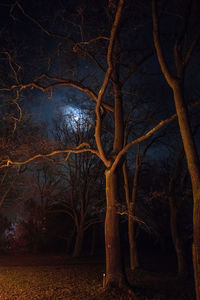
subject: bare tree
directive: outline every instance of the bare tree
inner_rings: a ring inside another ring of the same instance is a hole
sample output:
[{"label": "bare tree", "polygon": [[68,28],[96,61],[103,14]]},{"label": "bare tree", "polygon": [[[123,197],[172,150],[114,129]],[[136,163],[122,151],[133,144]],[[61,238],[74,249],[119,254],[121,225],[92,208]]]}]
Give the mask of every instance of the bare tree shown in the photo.
[{"label": "bare tree", "polygon": [[192,184],[194,206],[193,207],[193,224],[194,228],[193,235],[193,257],[194,273],[196,292],[196,298],[200,300],[200,192],[200,165],[197,150],[191,129],[190,120],[188,114],[187,107],[185,103],[183,86],[184,84],[184,75],[186,66],[190,58],[199,39],[199,36],[193,40],[193,41],[186,51],[184,45],[185,40],[184,38],[188,28],[188,16],[185,16],[183,27],[174,45],[174,60],[176,67],[176,74],[174,75],[169,71],[169,67],[163,54],[162,46],[161,46],[159,29],[156,0],[153,0],[152,12],[153,14],[153,31],[154,43],[158,59],[164,76],[168,84],[171,88],[173,92],[179,126],[185,152],[187,162]]},{"label": "bare tree", "polygon": [[[81,92],[91,99],[95,105],[95,124],[94,135],[95,142],[92,146],[88,141],[82,140],[76,146],[62,149],[55,146],[56,150],[46,149],[41,150],[41,152],[31,156],[27,154],[25,158],[19,155],[10,156],[1,161],[1,168],[27,164],[36,159],[42,158],[51,159],[56,155],[65,154],[65,161],[69,160],[71,154],[85,153],[89,152],[99,158],[104,165],[105,170],[106,192],[106,209],[105,232],[106,256],[106,287],[112,285],[121,286],[125,285],[125,277],[122,266],[120,248],[119,223],[118,202],[119,204],[119,174],[121,174],[123,159],[128,150],[135,145],[147,139],[163,126],[171,122],[176,118],[175,114],[166,119],[159,122],[151,129],[144,134],[124,144],[124,127],[123,96],[123,90],[127,81],[137,68],[132,68],[121,80],[120,75],[126,73],[124,69],[120,73],[120,28],[125,0],[119,0],[116,5],[115,1],[110,1],[109,16],[111,27],[110,31],[105,30],[106,34],[97,37],[86,42],[81,33],[81,42],[77,43],[69,35],[57,35],[48,30],[37,21],[26,13],[20,3],[16,2],[12,8],[12,13],[16,5],[22,14],[38,27],[46,36],[64,40],[73,44],[73,52],[80,56],[84,59],[89,57],[102,71],[103,75],[99,76],[94,90],[88,80],[80,80],[79,73],[76,80],[72,79],[64,75],[56,76],[50,72],[39,74],[27,82],[15,78],[15,82],[11,86],[7,87],[3,86],[0,90],[4,92],[8,92],[15,93],[20,96],[23,96],[26,90],[38,90],[44,92],[52,92],[55,88],[64,87],[70,87]],[[94,42],[103,41],[104,49],[106,48],[106,60],[104,54],[97,58],[90,50],[90,45]],[[107,119],[111,125],[112,132],[109,144],[105,143],[104,135],[102,135],[104,121]],[[100,63],[103,57],[104,62]]]},{"label": "bare tree", "polygon": [[[102,189],[102,180],[103,170],[101,162],[96,157],[91,155],[91,153],[87,152],[85,153],[80,153],[79,156],[75,155],[71,155],[68,160],[60,165],[63,185],[60,195],[57,200],[54,200],[53,205],[61,205],[62,208],[58,211],[65,213],[73,220],[75,229],[75,241],[73,253],[74,257],[80,256],[81,253],[84,236],[85,231],[93,225],[100,222],[103,222],[104,214],[105,195]],[[68,144],[71,147],[75,147],[80,144],[83,140],[87,141],[92,147],[93,141],[93,122],[89,118],[89,116],[83,114],[79,116],[66,114],[62,117],[60,116],[56,123],[55,130],[55,134],[60,143],[61,147],[66,148]]]}]

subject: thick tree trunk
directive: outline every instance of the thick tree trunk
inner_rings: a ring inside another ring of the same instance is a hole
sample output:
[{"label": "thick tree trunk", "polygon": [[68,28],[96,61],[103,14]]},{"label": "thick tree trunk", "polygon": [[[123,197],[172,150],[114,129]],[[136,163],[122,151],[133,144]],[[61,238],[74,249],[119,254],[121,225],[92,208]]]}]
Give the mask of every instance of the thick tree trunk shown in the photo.
[{"label": "thick tree trunk", "polygon": [[106,172],[106,198],[107,204],[105,224],[105,234],[106,256],[106,287],[112,286],[116,286],[121,287],[125,283],[125,279],[124,274],[122,270],[122,266],[120,246],[119,222],[119,216],[117,212],[118,197],[117,180],[117,176],[115,173],[111,173],[109,169]]},{"label": "thick tree trunk", "polygon": [[189,120],[186,107],[184,101],[181,85],[176,82],[173,87],[174,97],[178,119],[181,134],[185,152],[189,171],[191,179],[192,184],[193,196],[193,259],[194,275],[196,292],[196,296],[197,300],[200,300],[200,167],[199,160],[191,129],[190,127]]},{"label": "thick tree trunk", "polygon": [[83,240],[83,228],[80,227],[77,231],[76,237],[75,239],[75,243],[73,253],[73,257],[79,257],[81,253]]},{"label": "thick tree trunk", "polygon": [[[106,287],[113,286],[122,287],[125,283],[125,276],[123,272],[121,257],[120,243],[119,224],[119,215],[117,212],[117,206],[119,202],[119,194],[118,179],[118,175],[121,169],[121,164],[119,163],[117,168],[112,174],[110,169],[106,170],[106,199],[107,203],[105,225],[105,236],[106,258]],[[115,130],[113,146],[113,151],[115,157],[122,148],[124,140],[123,110],[121,88],[119,78],[119,68],[120,46],[118,37],[116,37],[113,49],[112,58],[112,74],[111,76],[113,92],[114,100],[114,126]]]}]

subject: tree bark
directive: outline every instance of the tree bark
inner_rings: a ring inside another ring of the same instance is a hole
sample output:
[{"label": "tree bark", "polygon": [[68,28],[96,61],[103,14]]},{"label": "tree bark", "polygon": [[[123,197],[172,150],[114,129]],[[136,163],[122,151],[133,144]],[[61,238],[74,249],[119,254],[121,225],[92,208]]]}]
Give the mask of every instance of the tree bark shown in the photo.
[{"label": "tree bark", "polygon": [[117,176],[115,173],[111,173],[109,169],[105,172],[106,178],[106,198],[107,204],[105,224],[105,236],[106,258],[106,288],[110,286],[115,286],[122,287],[125,282],[125,278],[122,267],[121,256],[120,246],[119,223],[119,215],[117,212],[118,197],[117,180]]},{"label": "tree bark", "polygon": [[[123,272],[121,257],[120,241],[119,226],[119,215],[117,212],[117,206],[119,202],[119,177],[121,170],[122,165],[123,164],[119,163],[115,171],[111,172],[108,168],[105,173],[106,177],[106,197],[107,205],[106,209],[105,230],[106,261],[106,287],[112,286],[116,286],[120,287],[125,286],[125,276]],[[111,78],[114,100],[114,127],[115,129],[113,147],[113,159],[117,154],[122,149],[124,141],[124,133],[123,110],[121,88],[119,77],[120,44],[119,39],[117,33],[115,39],[113,46],[113,50],[111,59],[112,69]]]},{"label": "tree bark", "polygon": [[[116,286],[121,287],[125,281],[125,277],[123,273],[122,268],[120,245],[119,224],[119,215],[117,214],[118,194],[117,174],[120,169],[119,163],[116,171],[111,172],[112,161],[114,161],[115,157],[122,148],[124,140],[123,135],[123,112],[122,105],[121,88],[119,80],[119,40],[117,40],[117,34],[123,7],[125,0],[119,0],[116,9],[114,20],[111,31],[107,54],[107,61],[108,67],[102,84],[98,94],[96,109],[95,108],[96,115],[95,138],[98,151],[98,156],[100,157],[107,169],[105,173],[106,179],[106,199],[107,205],[106,209],[105,230],[106,265],[106,279],[105,288],[112,286]],[[104,94],[110,78],[111,78],[114,97],[114,126],[115,130],[113,146],[113,157],[109,159],[106,156],[101,141],[101,123],[100,106],[102,98]]]},{"label": "tree bark", "polygon": [[179,125],[183,143],[187,161],[189,171],[192,184],[193,198],[193,260],[194,274],[196,294],[196,299],[200,300],[200,164],[199,159],[193,137],[189,121],[189,116],[188,118],[187,110],[182,93],[182,90],[180,84],[176,83],[173,88],[174,96]]}]

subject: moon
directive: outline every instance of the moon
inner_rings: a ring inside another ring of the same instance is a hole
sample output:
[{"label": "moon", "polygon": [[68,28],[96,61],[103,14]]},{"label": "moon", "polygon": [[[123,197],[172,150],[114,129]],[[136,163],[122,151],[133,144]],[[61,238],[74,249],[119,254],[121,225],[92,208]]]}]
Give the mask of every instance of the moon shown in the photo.
[{"label": "moon", "polygon": [[83,114],[81,110],[81,109],[78,108],[74,106],[70,105],[66,105],[63,109],[63,114],[64,116],[68,116],[68,115],[74,119],[74,121],[77,121],[81,119],[82,118],[82,114]]}]

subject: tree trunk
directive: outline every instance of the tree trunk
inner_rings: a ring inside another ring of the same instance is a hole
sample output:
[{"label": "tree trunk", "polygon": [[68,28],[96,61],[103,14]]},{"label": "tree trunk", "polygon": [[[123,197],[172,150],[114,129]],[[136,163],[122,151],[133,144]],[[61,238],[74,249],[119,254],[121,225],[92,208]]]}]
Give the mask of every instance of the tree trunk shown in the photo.
[{"label": "tree trunk", "polygon": [[136,156],[135,171],[133,177],[132,193],[131,197],[131,201],[129,205],[129,209],[130,213],[129,218],[131,218],[131,220],[128,220],[130,224],[129,225],[129,235],[130,253],[130,262],[131,270],[133,270],[137,267],[139,266],[138,253],[137,254],[136,235],[136,226],[135,221],[133,217],[135,216],[136,200],[136,194],[138,185],[138,181],[140,165],[140,160],[139,151]]},{"label": "tree trunk", "polygon": [[[106,199],[107,203],[105,225],[105,236],[106,258],[106,288],[110,286],[114,286],[121,287],[125,284],[125,276],[123,272],[121,257],[120,241],[119,226],[119,215],[117,212],[117,206],[119,203],[119,186],[118,177],[121,171],[121,165],[119,162],[118,166],[114,172],[111,172],[108,168],[105,173],[106,177]],[[122,148],[124,140],[123,108],[122,103],[122,99],[121,88],[119,78],[119,69],[120,47],[119,39],[117,35],[114,44],[112,56],[112,74],[111,76],[113,92],[114,100],[114,126],[115,130],[113,146],[113,151],[115,157]]]},{"label": "tree trunk", "polygon": [[135,207],[136,193],[138,180],[139,170],[139,156],[137,153],[136,160],[136,164],[135,171],[133,177],[132,193],[130,198],[129,185],[127,171],[126,163],[124,162],[123,166],[124,184],[125,193],[126,197],[126,201],[128,213],[128,231],[129,247],[130,265],[130,269],[133,270],[138,267],[139,267],[139,263],[137,250],[136,239],[136,234],[135,236],[136,230],[134,217],[135,213]]},{"label": "tree trunk", "polygon": [[135,222],[133,218],[134,212],[133,206],[133,202],[130,202],[128,210],[128,234],[129,240],[130,264],[130,269],[133,270],[138,267],[139,267],[139,263],[137,247],[136,240],[136,231]]},{"label": "tree trunk", "polygon": [[73,257],[79,257],[81,253],[83,240],[83,229],[81,226],[77,231],[76,237],[75,239],[75,243],[73,253]]},{"label": "tree trunk", "polygon": [[177,210],[176,206],[174,202],[175,201],[174,197],[170,196],[169,198],[170,212],[170,226],[173,244],[176,252],[178,268],[178,274],[180,275],[184,275],[186,271],[186,264],[185,260],[184,251],[180,235],[178,231],[177,222]]},{"label": "tree trunk", "polygon": [[[176,182],[177,178],[180,178],[181,168],[181,163],[184,156],[184,151],[182,150],[179,154],[178,158],[176,162],[175,167],[172,173],[169,184],[169,197],[170,219],[170,226],[172,239],[175,251],[176,251],[177,262],[178,268],[178,273],[179,275],[183,275],[187,272],[185,258],[182,240],[178,228],[178,219],[177,215],[178,211],[178,208],[180,204],[180,200],[179,198],[175,196],[176,190]],[[182,190],[182,186],[180,186],[180,190]]]},{"label": "tree trunk", "polygon": [[200,300],[200,191],[199,189],[195,189],[197,190],[193,191],[194,206],[193,211],[193,246],[192,250],[193,256],[194,279],[195,279],[196,299],[199,300]]},{"label": "tree trunk", "polygon": [[122,270],[122,266],[120,246],[119,222],[119,216],[117,212],[118,196],[117,181],[117,177],[116,173],[111,173],[109,169],[105,172],[106,176],[106,198],[107,204],[105,224],[105,235],[106,257],[106,287],[112,286],[116,286],[121,287],[125,282],[125,278],[124,274]]},{"label": "tree trunk", "polygon": [[181,134],[185,152],[189,171],[191,179],[192,184],[193,196],[193,259],[194,275],[196,292],[196,296],[197,300],[200,300],[200,167],[199,160],[191,129],[190,127],[188,113],[187,115],[187,110],[182,93],[182,89],[180,84],[176,83],[173,87],[174,97],[178,119]]},{"label": "tree trunk", "polygon": [[[156,2],[157,1],[153,0],[152,5],[153,29],[154,44],[156,49],[158,59],[164,76],[169,85],[173,89],[174,98],[180,131],[182,138],[185,153],[189,172],[192,184],[193,198],[193,259],[194,275],[196,294],[196,299],[200,300],[200,164],[198,155],[194,140],[191,129],[188,115],[187,110],[187,106],[185,105],[183,91],[182,83],[183,79],[184,65],[185,62],[176,50],[175,48],[176,57],[175,55],[175,63],[176,63],[178,79],[172,76],[169,71],[164,58],[160,42],[159,35],[158,21],[157,12]],[[191,55],[192,47],[187,54]],[[188,61],[188,58],[185,60]]]}]

